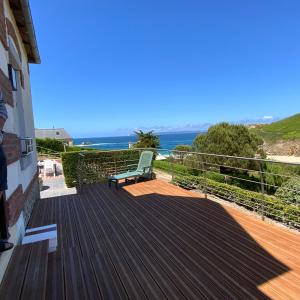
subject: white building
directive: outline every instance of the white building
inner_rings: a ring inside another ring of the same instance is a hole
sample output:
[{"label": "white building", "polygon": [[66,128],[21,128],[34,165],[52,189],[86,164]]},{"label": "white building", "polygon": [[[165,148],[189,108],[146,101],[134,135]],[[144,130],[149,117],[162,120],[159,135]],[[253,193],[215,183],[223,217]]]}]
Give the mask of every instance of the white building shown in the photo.
[{"label": "white building", "polygon": [[[16,244],[20,241],[32,210],[33,204],[39,197],[38,177],[37,168],[37,158],[34,139],[34,127],[29,72],[29,63],[40,63],[40,59],[37,47],[28,0],[0,0],[0,86],[4,93],[4,97],[8,113],[8,119],[4,128],[5,134],[3,147],[6,154],[8,166],[8,189],[4,198],[0,206],[0,215],[5,217],[0,219],[0,233],[2,239],[9,235],[9,241]],[[11,255],[12,251],[7,251],[0,254],[0,282],[2,278]]]}]

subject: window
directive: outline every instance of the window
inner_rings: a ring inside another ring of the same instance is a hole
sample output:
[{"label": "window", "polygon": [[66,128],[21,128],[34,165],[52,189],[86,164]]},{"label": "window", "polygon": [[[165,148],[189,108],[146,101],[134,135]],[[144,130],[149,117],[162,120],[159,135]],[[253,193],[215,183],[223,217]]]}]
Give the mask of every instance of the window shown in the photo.
[{"label": "window", "polygon": [[12,89],[14,91],[18,90],[17,89],[17,69],[16,71],[10,63],[8,66],[9,79],[11,83]]},{"label": "window", "polygon": [[33,152],[33,139],[31,138],[23,138],[19,140],[21,141],[21,151],[23,156],[28,155]]},{"label": "window", "polygon": [[59,133],[57,130],[56,135],[60,135],[60,131]]}]

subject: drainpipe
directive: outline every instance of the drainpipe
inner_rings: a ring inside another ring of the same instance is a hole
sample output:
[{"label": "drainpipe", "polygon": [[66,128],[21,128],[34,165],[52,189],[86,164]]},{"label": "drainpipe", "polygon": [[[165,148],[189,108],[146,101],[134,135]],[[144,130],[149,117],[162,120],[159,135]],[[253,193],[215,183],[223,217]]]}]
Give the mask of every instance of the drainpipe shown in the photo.
[{"label": "drainpipe", "polygon": [[31,46],[34,58],[34,62],[38,64],[42,63],[41,62],[41,61],[38,48],[37,45],[36,37],[33,24],[30,7],[29,2],[29,0],[20,0],[21,5],[25,20],[25,24],[29,38],[29,41],[32,46]]}]

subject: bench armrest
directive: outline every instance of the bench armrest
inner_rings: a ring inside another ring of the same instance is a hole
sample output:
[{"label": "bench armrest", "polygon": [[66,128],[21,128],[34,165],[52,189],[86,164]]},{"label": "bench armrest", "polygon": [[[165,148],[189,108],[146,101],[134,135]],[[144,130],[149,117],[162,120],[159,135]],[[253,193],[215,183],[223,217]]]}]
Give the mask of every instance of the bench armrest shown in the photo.
[{"label": "bench armrest", "polygon": [[143,172],[146,173],[146,169],[149,169],[148,173],[152,172],[152,165],[148,166],[143,168]]},{"label": "bench armrest", "polygon": [[129,164],[131,165],[127,165],[127,170],[129,171],[134,168],[137,168],[137,164]]}]

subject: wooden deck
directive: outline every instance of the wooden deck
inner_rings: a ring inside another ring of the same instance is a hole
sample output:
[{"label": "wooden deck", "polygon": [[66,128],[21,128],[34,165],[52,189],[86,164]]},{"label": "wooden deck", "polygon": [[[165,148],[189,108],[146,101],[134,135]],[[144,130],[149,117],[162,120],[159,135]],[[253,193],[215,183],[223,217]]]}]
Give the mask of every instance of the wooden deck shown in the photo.
[{"label": "wooden deck", "polygon": [[259,220],[236,209],[208,200],[203,199],[193,193],[159,180],[155,180],[126,186],[118,190],[110,189],[105,185],[90,185],[79,195],[72,195],[41,200],[35,207],[29,227],[58,223],[59,237],[59,250],[48,256],[47,280],[45,295],[47,299],[166,299],[300,299],[300,235]]}]

